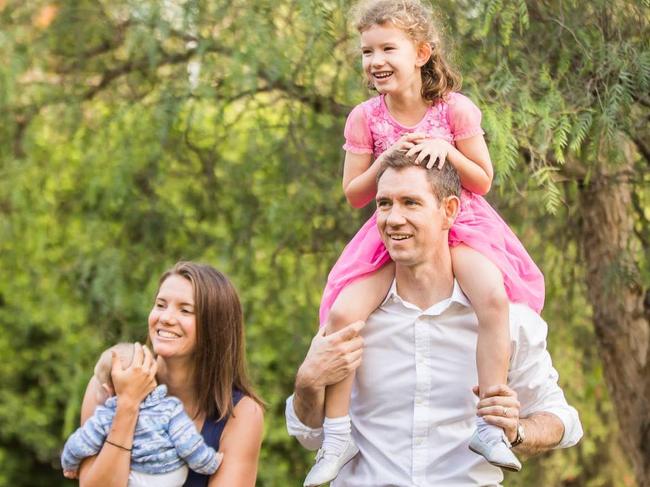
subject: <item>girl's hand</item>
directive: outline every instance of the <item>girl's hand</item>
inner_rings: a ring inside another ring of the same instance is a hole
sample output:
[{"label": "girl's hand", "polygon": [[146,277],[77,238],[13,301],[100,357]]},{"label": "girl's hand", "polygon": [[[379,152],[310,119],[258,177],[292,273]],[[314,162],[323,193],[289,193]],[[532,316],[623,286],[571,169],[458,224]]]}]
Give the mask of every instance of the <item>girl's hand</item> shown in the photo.
[{"label": "girl's hand", "polygon": [[414,162],[419,165],[428,157],[426,168],[429,169],[437,165],[441,170],[445,163],[448,154],[451,148],[451,144],[445,140],[437,138],[439,139],[427,139],[411,147],[407,153],[407,156],[411,157],[418,153],[418,155]]},{"label": "girl's hand", "polygon": [[118,356],[112,351],[112,367],[111,374],[116,394],[121,401],[126,401],[134,406],[140,404],[144,399],[156,386],[155,376],[157,369],[157,364],[150,350],[145,346],[135,343],[134,353],[132,363],[125,369],[123,369]]},{"label": "girl's hand", "polygon": [[415,147],[419,143],[425,140],[426,134],[418,132],[411,133],[407,133],[403,135],[392,145],[385,151],[385,154],[391,154],[397,152],[406,152]]}]

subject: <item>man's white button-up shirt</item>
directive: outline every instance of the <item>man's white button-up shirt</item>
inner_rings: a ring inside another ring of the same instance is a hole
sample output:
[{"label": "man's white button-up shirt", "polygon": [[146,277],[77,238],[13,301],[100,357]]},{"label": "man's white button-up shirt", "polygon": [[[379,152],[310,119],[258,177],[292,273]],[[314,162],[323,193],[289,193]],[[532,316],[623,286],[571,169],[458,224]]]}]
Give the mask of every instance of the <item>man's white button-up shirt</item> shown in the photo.
[{"label": "man's white button-up shirt", "polygon": [[[370,316],[362,333],[365,345],[362,364],[357,370],[350,411],[354,438],[361,452],[344,467],[332,487],[370,487],[489,486],[500,485],[502,472],[468,449],[469,440],[474,430],[477,399],[471,390],[477,384],[476,353],[478,323],[475,312],[455,281],[451,297],[424,310],[399,298],[394,283],[384,303]],[[522,417],[542,411],[557,415],[566,428],[559,448],[575,445],[583,435],[577,411],[568,405],[557,383],[558,376],[546,348],[547,325],[537,314],[524,305],[512,304],[510,308],[511,360],[508,383],[518,394]],[[311,429],[301,423],[295,414],[292,395],[287,401],[286,416],[289,433],[310,449],[318,448],[322,440],[322,429]]]}]

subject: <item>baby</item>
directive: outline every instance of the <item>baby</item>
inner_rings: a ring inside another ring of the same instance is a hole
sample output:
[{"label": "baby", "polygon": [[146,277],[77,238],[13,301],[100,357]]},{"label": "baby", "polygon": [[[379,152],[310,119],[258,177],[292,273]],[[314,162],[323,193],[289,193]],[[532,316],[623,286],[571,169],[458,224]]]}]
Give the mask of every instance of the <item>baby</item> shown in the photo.
[{"label": "baby", "polygon": [[[179,487],[183,485],[188,474],[188,467],[201,474],[210,475],[217,470],[224,456],[207,445],[184,410],[183,405],[179,399],[167,395],[166,385],[158,385],[141,403],[131,451],[131,468],[128,487],[150,486],[163,487]],[[117,403],[111,376],[112,352],[117,354],[124,369],[133,361],[134,343],[120,343],[103,352],[94,369],[94,374],[108,397],[103,406],[98,406],[94,413],[83,426],[76,430],[66,441],[61,458],[64,475],[69,478],[76,478],[82,459],[98,454],[105,442],[110,431]]]}]

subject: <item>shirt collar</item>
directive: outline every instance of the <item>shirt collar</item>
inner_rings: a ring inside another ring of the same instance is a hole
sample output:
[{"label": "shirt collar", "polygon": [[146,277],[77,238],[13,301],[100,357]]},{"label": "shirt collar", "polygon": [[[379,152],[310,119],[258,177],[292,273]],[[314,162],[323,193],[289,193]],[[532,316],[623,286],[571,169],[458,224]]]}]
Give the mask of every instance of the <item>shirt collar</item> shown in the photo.
[{"label": "shirt collar", "polygon": [[471,304],[463,292],[457,280],[454,278],[452,293],[450,297],[434,304],[425,310],[421,310],[416,306],[401,298],[397,292],[396,283],[396,279],[394,279],[386,297],[381,306],[391,302],[398,302],[406,307],[416,309],[425,314],[439,315],[453,304],[454,302],[466,307],[471,307]]}]

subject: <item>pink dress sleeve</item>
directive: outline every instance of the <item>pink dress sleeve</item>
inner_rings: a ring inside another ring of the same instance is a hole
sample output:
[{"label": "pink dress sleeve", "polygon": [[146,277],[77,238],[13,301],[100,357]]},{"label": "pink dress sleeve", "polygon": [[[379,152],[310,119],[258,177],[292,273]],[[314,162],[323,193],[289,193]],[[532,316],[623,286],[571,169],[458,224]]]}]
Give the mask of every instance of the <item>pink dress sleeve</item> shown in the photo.
[{"label": "pink dress sleeve", "polygon": [[366,116],[363,104],[356,106],[348,116],[344,130],[345,142],[343,149],[349,152],[360,154],[373,153],[373,142],[371,133]]},{"label": "pink dress sleeve", "polygon": [[466,139],[478,135],[485,134],[481,127],[481,123],[482,115],[480,109],[467,97],[459,93],[451,93],[448,98],[448,113],[450,126],[454,140]]}]

